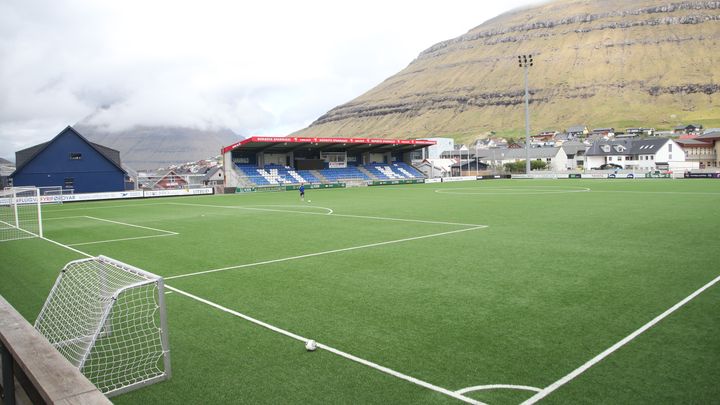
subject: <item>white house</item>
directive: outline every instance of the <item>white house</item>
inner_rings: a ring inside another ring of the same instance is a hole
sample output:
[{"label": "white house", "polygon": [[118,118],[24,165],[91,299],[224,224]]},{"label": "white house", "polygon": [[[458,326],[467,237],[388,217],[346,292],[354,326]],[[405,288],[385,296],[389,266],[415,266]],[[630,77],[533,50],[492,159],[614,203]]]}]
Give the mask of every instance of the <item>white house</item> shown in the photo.
[{"label": "white house", "polygon": [[422,149],[422,155],[417,157],[418,160],[423,159],[437,159],[441,157],[442,152],[452,150],[454,150],[454,138],[423,138],[418,140],[425,140],[434,141],[437,143],[426,148]]},{"label": "white house", "polygon": [[417,169],[421,171],[427,178],[432,178],[445,177],[450,175],[452,166],[456,161],[452,159],[426,159],[421,162],[414,165]]},{"label": "white house", "polygon": [[618,165],[624,169],[639,170],[645,171],[662,169],[675,170],[686,170],[690,168],[686,162],[686,155],[683,149],[674,140],[665,138],[638,140],[633,139],[619,140],[601,140],[594,143],[586,152],[586,168],[598,168],[606,164]]},{"label": "white house", "polygon": [[[506,163],[511,163],[526,160],[527,154],[526,149],[508,148],[499,148],[497,149],[490,149],[479,151],[478,154],[479,161],[491,166],[499,168]],[[564,149],[560,147],[539,147],[539,148],[529,148],[529,159],[543,161],[547,164],[548,169],[552,171],[565,171],[568,167],[568,158]]]}]

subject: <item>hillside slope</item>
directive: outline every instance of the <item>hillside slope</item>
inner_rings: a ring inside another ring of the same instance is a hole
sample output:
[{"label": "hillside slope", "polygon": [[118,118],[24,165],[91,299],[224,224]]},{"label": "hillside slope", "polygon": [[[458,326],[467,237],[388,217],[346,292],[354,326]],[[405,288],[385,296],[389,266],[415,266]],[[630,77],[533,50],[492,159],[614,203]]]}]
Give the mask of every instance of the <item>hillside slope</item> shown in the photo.
[{"label": "hillside slope", "polygon": [[517,55],[534,54],[535,63],[528,74],[531,99],[531,132],[549,129],[562,130],[574,125],[626,127],[638,125],[668,128],[680,123],[697,122],[714,125],[720,122],[720,3],[713,1],[689,1],[669,3],[643,0],[561,0],[509,12],[488,21],[459,37],[436,44],[421,53],[409,66],[361,96],[328,112],[297,134],[321,136],[356,136],[407,137],[452,136],[461,141],[470,140],[489,131],[511,134],[524,134],[524,96],[523,70],[518,67]]}]

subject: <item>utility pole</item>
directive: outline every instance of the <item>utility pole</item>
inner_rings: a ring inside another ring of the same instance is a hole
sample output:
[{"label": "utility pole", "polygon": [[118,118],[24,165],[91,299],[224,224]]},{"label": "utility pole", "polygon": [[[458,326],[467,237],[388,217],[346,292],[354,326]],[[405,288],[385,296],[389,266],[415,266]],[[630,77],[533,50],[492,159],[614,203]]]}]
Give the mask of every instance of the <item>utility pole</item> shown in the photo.
[{"label": "utility pole", "polygon": [[530,159],[529,155],[530,143],[529,109],[528,73],[529,67],[533,67],[533,59],[532,54],[518,56],[518,61],[519,67],[524,68],[525,99],[525,112],[526,146],[526,174],[530,176],[531,168]]}]

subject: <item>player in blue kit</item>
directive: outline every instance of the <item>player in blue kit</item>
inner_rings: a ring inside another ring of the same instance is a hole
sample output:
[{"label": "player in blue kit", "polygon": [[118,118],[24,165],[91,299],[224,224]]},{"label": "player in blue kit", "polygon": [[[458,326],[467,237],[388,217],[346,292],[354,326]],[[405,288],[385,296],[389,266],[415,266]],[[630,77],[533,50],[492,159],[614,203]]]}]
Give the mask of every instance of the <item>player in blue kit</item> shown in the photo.
[{"label": "player in blue kit", "polygon": [[304,203],[305,199],[304,198],[305,194],[305,190],[304,183],[301,183],[301,185],[299,189],[300,194],[300,198]]}]

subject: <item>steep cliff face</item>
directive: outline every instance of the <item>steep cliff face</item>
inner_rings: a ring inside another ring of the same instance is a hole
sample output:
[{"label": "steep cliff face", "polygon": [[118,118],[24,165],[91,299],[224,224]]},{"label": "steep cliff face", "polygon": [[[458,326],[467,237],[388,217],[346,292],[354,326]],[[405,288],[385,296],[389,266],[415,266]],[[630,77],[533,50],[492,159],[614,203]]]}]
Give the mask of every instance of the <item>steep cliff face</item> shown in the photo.
[{"label": "steep cliff face", "polygon": [[533,7],[511,11],[486,22],[459,37],[436,44],[424,51],[406,68],[363,95],[326,113],[298,134],[401,137],[454,136],[460,140],[470,139],[487,132],[524,133],[524,90],[523,71],[517,64],[517,55],[532,54],[535,62],[529,73],[532,130],[553,129],[561,130],[573,125],[626,127],[635,125],[669,127],[682,122],[720,122],[720,1],[689,1],[669,3],[644,0],[560,0]]}]

